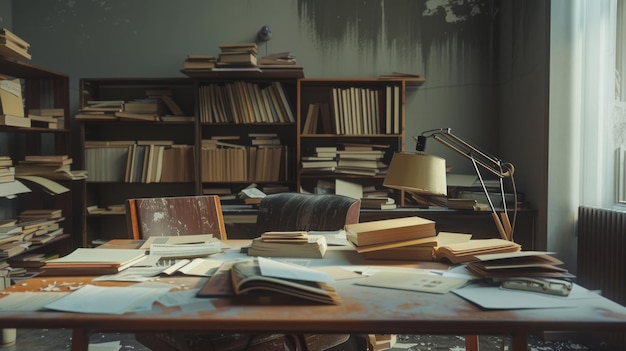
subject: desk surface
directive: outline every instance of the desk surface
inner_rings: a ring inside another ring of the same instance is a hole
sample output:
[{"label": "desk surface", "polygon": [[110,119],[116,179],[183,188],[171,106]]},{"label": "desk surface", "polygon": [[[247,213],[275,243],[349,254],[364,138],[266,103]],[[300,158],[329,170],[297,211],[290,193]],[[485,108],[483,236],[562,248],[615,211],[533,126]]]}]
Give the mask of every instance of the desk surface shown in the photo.
[{"label": "desk surface", "polygon": [[[452,293],[444,294],[435,294],[359,286],[348,280],[341,280],[335,285],[344,302],[339,305],[306,305],[298,304],[266,305],[254,302],[228,298],[211,298],[206,300],[207,309],[184,311],[177,307],[154,306],[151,312],[119,315],[67,313],[50,311],[26,312],[0,312],[0,327],[21,328],[65,328],[132,332],[137,331],[174,330],[224,332],[297,332],[337,333],[468,334],[494,334],[525,335],[530,332],[546,330],[553,331],[626,331],[626,309],[604,298],[584,300],[575,308],[559,308],[507,310],[484,310]],[[321,260],[311,260],[313,265],[381,265],[398,263],[381,261],[364,261],[354,250],[335,248],[327,252],[327,257]],[[88,277],[45,277],[28,280],[4,291],[36,291],[54,281],[91,281]],[[164,282],[182,283],[200,287],[207,278],[183,277],[161,278]],[[118,285],[123,283],[98,282],[97,285]],[[423,263],[420,268],[432,268],[432,263]],[[404,266],[420,267],[419,263],[412,262]]]}]

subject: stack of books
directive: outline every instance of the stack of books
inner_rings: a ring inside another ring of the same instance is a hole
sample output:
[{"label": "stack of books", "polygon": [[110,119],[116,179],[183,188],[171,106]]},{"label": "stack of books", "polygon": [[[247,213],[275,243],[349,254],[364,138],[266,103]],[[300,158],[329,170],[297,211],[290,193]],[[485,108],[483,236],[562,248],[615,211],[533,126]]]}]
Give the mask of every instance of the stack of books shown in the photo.
[{"label": "stack of books", "polygon": [[23,58],[31,60],[32,56],[28,52],[30,44],[15,34],[3,27],[0,31],[0,55],[5,56],[17,58],[19,59]]},{"label": "stack of books", "polygon": [[385,150],[381,148],[388,148],[388,145],[377,145],[355,144],[345,144],[342,150],[337,151],[338,160],[335,172],[340,173],[375,176],[378,175],[385,174],[388,168],[388,164],[382,161],[385,156]]},{"label": "stack of books", "polygon": [[144,99],[139,99],[126,102],[122,105],[122,110],[114,113],[116,116],[122,119],[126,119],[136,121],[160,121],[159,117],[164,114],[164,108],[162,100],[151,98]]},{"label": "stack of books", "polygon": [[273,68],[271,67],[278,68],[296,68],[296,61],[295,56],[289,52],[281,52],[277,53],[269,54],[260,58],[260,63],[259,61],[260,66],[268,66],[262,68]]},{"label": "stack of books", "polygon": [[26,155],[24,160],[20,160],[15,167],[15,174],[18,176],[24,176],[35,175],[55,179],[59,178],[59,173],[69,173],[74,160],[67,155]]},{"label": "stack of books", "polygon": [[145,250],[141,249],[103,249],[77,248],[71,253],[63,257],[47,261],[42,267],[41,275],[100,275],[117,273],[144,259],[146,255]]},{"label": "stack of books", "polygon": [[212,70],[216,65],[217,59],[213,55],[207,54],[189,54],[183,63],[183,70]]},{"label": "stack of books", "polygon": [[217,67],[250,67],[257,66],[257,43],[243,43],[241,44],[223,44],[219,45],[220,51],[217,62]]},{"label": "stack of books", "polygon": [[317,258],[323,258],[327,250],[327,243],[324,235],[310,235],[305,231],[285,231],[281,232],[265,232],[260,237],[253,239],[250,248],[248,248],[248,255],[252,256],[275,257]]},{"label": "stack of books", "polygon": [[301,173],[320,172],[334,172],[337,166],[337,146],[316,146],[315,149],[315,154],[310,156],[303,156],[301,160]]},{"label": "stack of books", "polygon": [[428,246],[432,249],[436,244],[436,235],[435,222],[421,217],[414,216],[407,217],[349,224],[345,226],[346,235],[349,242],[355,246],[357,252],[361,253],[415,245],[423,245]]},{"label": "stack of books", "polygon": [[30,109],[28,113],[28,117],[31,121],[31,127],[39,127],[51,129],[63,129],[65,126],[65,110],[62,108],[44,108],[42,109]]},{"label": "stack of books", "polygon": [[22,241],[34,244],[43,244],[63,234],[64,230],[61,224],[64,220],[61,209],[33,209],[29,210],[25,210],[18,215],[18,220],[16,225],[22,227]]},{"label": "stack of books", "polygon": [[115,113],[121,111],[123,106],[124,102],[123,100],[90,100],[85,107],[79,109],[77,114],[75,115],[75,119],[80,120],[115,120],[119,119],[115,116]]},{"label": "stack of books", "polygon": [[15,180],[15,167],[13,167],[13,165],[11,157],[7,156],[0,156],[0,182],[4,183],[7,182],[11,182]]}]

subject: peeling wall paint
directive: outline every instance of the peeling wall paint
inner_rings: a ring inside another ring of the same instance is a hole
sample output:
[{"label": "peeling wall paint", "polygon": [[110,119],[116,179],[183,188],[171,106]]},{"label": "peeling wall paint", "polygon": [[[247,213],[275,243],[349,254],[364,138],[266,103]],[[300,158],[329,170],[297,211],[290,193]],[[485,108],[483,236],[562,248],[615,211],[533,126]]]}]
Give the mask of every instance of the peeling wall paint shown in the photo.
[{"label": "peeling wall paint", "polygon": [[344,1],[322,0],[298,0],[298,14],[305,32],[312,33],[315,44],[328,57],[342,55],[347,43],[351,43],[357,48],[359,57],[376,62],[379,58],[401,62],[414,67],[414,72],[419,72],[427,76],[441,68],[431,62],[454,62],[454,67],[463,74],[454,76],[465,82],[469,79],[483,81],[490,78],[493,49],[493,25],[495,13],[494,1],[482,0],[358,0]]}]

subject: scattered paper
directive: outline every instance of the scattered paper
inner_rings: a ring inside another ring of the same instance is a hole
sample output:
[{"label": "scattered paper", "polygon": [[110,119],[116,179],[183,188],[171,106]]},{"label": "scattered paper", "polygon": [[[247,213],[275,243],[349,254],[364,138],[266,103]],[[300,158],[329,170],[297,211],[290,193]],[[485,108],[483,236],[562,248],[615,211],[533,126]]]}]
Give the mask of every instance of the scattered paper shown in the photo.
[{"label": "scattered paper", "polygon": [[367,278],[356,281],[355,284],[360,285],[384,288],[434,293],[443,294],[467,284],[467,279],[444,277],[435,275],[415,273],[397,272],[381,271]]},{"label": "scattered paper", "polygon": [[103,287],[91,285],[85,285],[85,286],[45,306],[49,309],[69,312],[90,313],[117,314],[122,314],[127,312],[149,310],[156,299],[162,294],[167,292],[169,288],[137,287],[132,286],[126,287]]},{"label": "scattered paper", "polygon": [[44,308],[44,306],[70,293],[68,292],[16,292],[7,295],[0,299],[0,311],[13,311],[30,312],[39,310]]},{"label": "scattered paper", "polygon": [[272,277],[279,278],[300,280],[330,283],[334,283],[334,279],[328,274],[324,272],[304,267],[297,265],[293,265],[265,258],[261,257],[258,257],[258,261],[261,272],[262,275]]}]

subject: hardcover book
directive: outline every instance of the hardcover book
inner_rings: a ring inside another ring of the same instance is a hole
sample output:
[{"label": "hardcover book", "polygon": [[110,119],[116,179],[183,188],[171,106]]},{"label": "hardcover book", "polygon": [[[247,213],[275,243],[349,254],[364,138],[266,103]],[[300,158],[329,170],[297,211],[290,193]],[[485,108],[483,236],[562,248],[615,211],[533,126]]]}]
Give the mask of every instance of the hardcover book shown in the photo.
[{"label": "hardcover book", "polygon": [[349,240],[357,246],[361,246],[416,239],[436,236],[435,222],[421,217],[414,216],[407,217],[350,224],[346,225],[345,229]]}]

